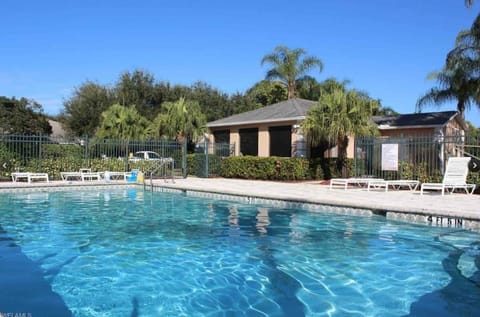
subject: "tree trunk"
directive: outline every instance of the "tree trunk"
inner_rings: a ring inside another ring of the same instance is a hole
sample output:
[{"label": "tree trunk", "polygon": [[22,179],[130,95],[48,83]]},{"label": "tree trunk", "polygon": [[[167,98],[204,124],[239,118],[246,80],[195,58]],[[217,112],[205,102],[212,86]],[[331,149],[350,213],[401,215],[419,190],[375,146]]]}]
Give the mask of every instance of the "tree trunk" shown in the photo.
[{"label": "tree trunk", "polygon": [[338,151],[339,157],[338,157],[341,163],[341,173],[343,178],[349,177],[348,173],[347,164],[346,159],[347,161],[347,154],[348,140],[348,136],[343,136],[339,138],[338,143]]},{"label": "tree trunk", "polygon": [[291,82],[288,83],[288,94],[287,98],[290,99],[294,98],[295,96],[295,80],[293,83]]},{"label": "tree trunk", "polygon": [[464,119],[465,119],[464,113],[465,109],[465,102],[464,102],[461,100],[459,100],[457,104],[457,109],[460,114],[461,118]]}]

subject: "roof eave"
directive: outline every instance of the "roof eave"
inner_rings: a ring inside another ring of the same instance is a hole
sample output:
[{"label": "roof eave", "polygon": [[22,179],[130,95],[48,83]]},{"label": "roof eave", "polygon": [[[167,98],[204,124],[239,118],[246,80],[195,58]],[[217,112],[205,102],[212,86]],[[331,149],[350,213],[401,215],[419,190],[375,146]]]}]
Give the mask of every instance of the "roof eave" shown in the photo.
[{"label": "roof eave", "polygon": [[400,126],[383,126],[379,125],[378,128],[380,130],[392,130],[405,129],[424,128],[442,128],[446,125],[442,124],[437,124],[439,125],[418,125]]},{"label": "roof eave", "polygon": [[264,120],[257,120],[243,121],[228,123],[214,123],[208,124],[207,122],[206,128],[226,127],[244,125],[248,125],[266,123],[278,123],[292,121],[304,120],[306,116],[299,116],[297,117],[282,118],[273,120],[266,119]]}]

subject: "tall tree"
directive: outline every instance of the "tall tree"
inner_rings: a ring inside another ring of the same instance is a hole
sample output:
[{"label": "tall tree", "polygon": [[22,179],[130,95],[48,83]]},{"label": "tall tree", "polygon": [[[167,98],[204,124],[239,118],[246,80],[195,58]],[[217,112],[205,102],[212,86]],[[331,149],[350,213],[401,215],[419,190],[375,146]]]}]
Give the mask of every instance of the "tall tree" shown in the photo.
[{"label": "tall tree", "polygon": [[223,117],[227,117],[232,115],[241,113],[257,109],[262,106],[257,103],[254,97],[248,93],[244,94],[238,92],[233,94],[229,98]]},{"label": "tall tree", "polygon": [[478,15],[470,29],[462,31],[458,34],[455,46],[447,55],[445,65],[441,71],[429,74],[428,78],[433,79],[437,81],[438,86],[431,89],[417,101],[417,110],[421,111],[424,106],[430,104],[439,104],[452,101],[457,101],[457,110],[463,115],[465,110],[475,104],[480,107],[480,15]]},{"label": "tall tree", "polygon": [[333,77],[328,78],[321,82],[318,82],[314,77],[308,76],[304,76],[297,81],[297,90],[299,97],[305,99],[318,101],[321,94],[332,92],[336,88],[345,90],[350,81],[346,80],[340,81]]},{"label": "tall tree", "polygon": [[180,98],[177,102],[167,102],[163,103],[161,113],[153,120],[151,127],[152,135],[156,137],[174,138],[182,142],[186,137],[189,141],[193,140],[195,141],[198,137],[202,136],[205,130],[206,119],[197,101],[189,101],[184,98]]},{"label": "tall tree", "polygon": [[197,101],[200,108],[202,112],[205,116],[207,121],[212,121],[223,117],[226,111],[225,107],[228,102],[228,95],[214,88],[210,85],[201,81],[196,82],[190,87],[191,91],[189,94],[185,95],[185,99],[193,101]]},{"label": "tall tree", "polygon": [[277,46],[272,53],[265,55],[261,61],[261,66],[266,63],[270,64],[274,67],[267,71],[266,78],[268,80],[279,80],[284,84],[288,92],[287,98],[290,99],[295,97],[295,89],[297,80],[308,73],[311,69],[318,67],[321,73],[323,69],[323,63],[319,58],[311,56],[301,57],[307,53],[304,49],[290,49],[285,46]]},{"label": "tall tree", "polygon": [[155,113],[155,107],[160,107],[160,103],[156,101],[155,86],[155,77],[149,72],[137,69],[132,72],[125,72],[121,74],[115,88],[117,104],[118,103],[124,106],[134,105],[141,115],[152,118]]},{"label": "tall tree", "polygon": [[[378,109],[379,105],[378,101],[372,99],[367,96],[354,90],[347,90],[337,87],[330,92],[322,94],[317,105],[311,108],[301,125],[302,129],[312,145],[317,145],[326,141],[332,144],[337,144],[340,161],[344,162],[347,155],[347,149],[350,135],[360,136],[374,135],[378,132],[377,128],[370,119],[373,113]],[[344,167],[341,172],[345,174],[346,170]]]},{"label": "tall tree", "polygon": [[287,99],[287,90],[281,82],[277,81],[272,81],[262,80],[246,91],[246,95],[257,103],[257,108],[269,105],[274,104]]},{"label": "tall tree", "polygon": [[60,115],[60,119],[63,123],[67,131],[74,136],[82,137],[85,136],[93,136],[100,122],[102,112],[108,109],[113,103],[113,95],[110,89],[103,85],[91,81],[87,81],[79,87],[75,89],[71,97],[64,102],[64,109]]},{"label": "tall tree", "polygon": [[463,66],[459,65],[455,68],[446,66],[439,72],[432,73],[427,77],[430,79],[436,79],[438,86],[431,89],[417,101],[417,110],[421,111],[424,106],[431,104],[441,104],[446,102],[455,101],[457,102],[457,109],[463,116],[465,109],[470,108],[471,104],[476,103],[477,97],[478,83],[468,77],[468,71]]},{"label": "tall tree", "polygon": [[329,78],[328,78],[319,84],[320,93],[321,94],[319,95],[332,93],[337,90],[341,90],[346,91],[347,87],[350,83],[350,81],[348,80],[344,80],[340,81],[333,77]]},{"label": "tall tree", "polygon": [[2,118],[0,122],[0,134],[26,134],[28,135],[51,134],[52,130],[47,117],[43,112],[43,108],[38,102],[24,98],[17,99],[15,98],[8,98],[4,96],[0,96],[0,118]]},{"label": "tall tree", "polygon": [[320,94],[321,85],[314,77],[310,76],[303,76],[303,77],[296,81],[296,92],[298,97],[304,99],[318,101]]},{"label": "tall tree", "polygon": [[466,121],[467,126],[468,128],[466,134],[466,138],[467,140],[466,144],[468,144],[467,142],[469,142],[471,144],[478,144],[480,141],[480,127],[475,127],[470,121]]},{"label": "tall tree", "polygon": [[126,140],[142,140],[147,138],[150,134],[150,121],[140,115],[134,106],[126,107],[118,104],[114,104],[102,113],[102,119],[97,135],[98,137],[107,138],[112,138]]}]

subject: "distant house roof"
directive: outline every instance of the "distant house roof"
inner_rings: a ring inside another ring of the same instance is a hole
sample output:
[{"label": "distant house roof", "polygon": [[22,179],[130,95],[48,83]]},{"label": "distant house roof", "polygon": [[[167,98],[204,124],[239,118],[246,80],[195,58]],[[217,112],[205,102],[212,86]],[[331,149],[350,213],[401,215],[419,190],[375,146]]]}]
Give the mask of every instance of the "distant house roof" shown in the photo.
[{"label": "distant house roof", "polygon": [[381,130],[391,129],[410,128],[428,128],[443,127],[450,121],[456,117],[464,129],[466,129],[466,124],[457,111],[445,111],[443,112],[417,113],[411,114],[403,114],[396,116],[382,117],[378,116],[374,116],[372,119],[377,126]]},{"label": "distant house roof", "polygon": [[318,103],[317,102],[298,98],[294,98],[254,110],[238,114],[232,116],[207,123],[207,127],[219,127],[236,125],[253,124],[272,122],[278,122],[296,120],[301,120],[305,119],[308,110]]}]

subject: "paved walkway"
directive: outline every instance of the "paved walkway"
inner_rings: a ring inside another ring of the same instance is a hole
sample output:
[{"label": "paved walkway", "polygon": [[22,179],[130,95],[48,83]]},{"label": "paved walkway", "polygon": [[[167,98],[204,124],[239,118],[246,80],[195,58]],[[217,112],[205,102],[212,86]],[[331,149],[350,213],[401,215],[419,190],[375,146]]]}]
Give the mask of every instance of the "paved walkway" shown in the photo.
[{"label": "paved walkway", "polygon": [[[165,187],[186,190],[200,191],[274,199],[359,208],[417,214],[451,217],[480,221],[480,195],[467,195],[462,193],[448,194],[442,197],[438,191],[420,195],[419,191],[413,192],[406,190],[385,192],[381,190],[368,191],[362,188],[340,189],[329,189],[327,185],[322,185],[318,182],[301,182],[291,183],[264,181],[215,178],[204,179],[192,177],[184,179],[176,179],[175,183],[158,180],[154,181],[155,185]],[[118,181],[107,184],[103,181],[73,182],[53,181],[49,183],[43,182],[37,182],[30,184],[18,182],[0,182],[0,190],[8,188],[24,189],[33,187],[37,188],[50,187],[102,186],[125,185],[124,181]]]},{"label": "paved walkway", "polygon": [[480,220],[480,195],[469,195],[461,193],[447,194],[442,197],[439,191],[426,193],[421,196],[419,191],[413,192],[406,190],[397,191],[393,190],[386,192],[379,190],[368,191],[362,188],[334,189],[330,190],[327,185],[322,185],[318,182],[306,182],[290,183],[265,181],[213,178],[208,179],[192,178],[183,179],[177,179],[174,184],[170,182],[156,181],[158,185],[171,188],[248,196],[275,199],[307,202],[312,203],[380,210],[443,216],[459,217],[474,220]]}]

